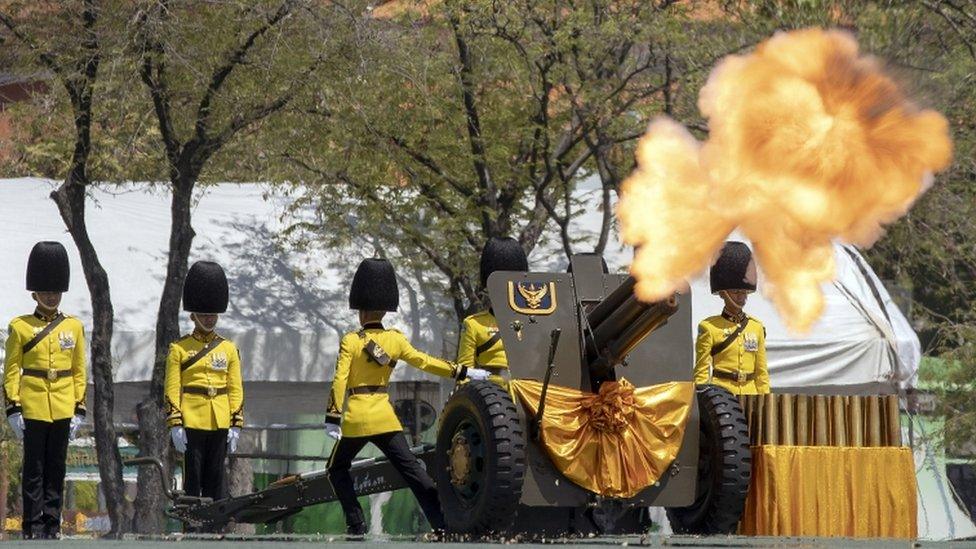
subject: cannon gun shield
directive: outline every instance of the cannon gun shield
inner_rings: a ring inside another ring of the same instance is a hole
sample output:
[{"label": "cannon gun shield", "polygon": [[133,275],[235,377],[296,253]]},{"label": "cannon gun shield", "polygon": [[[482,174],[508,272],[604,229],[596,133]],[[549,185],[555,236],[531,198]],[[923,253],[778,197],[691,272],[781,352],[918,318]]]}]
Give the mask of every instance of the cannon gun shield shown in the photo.
[{"label": "cannon gun shield", "polygon": [[[586,319],[612,294],[631,279],[626,275],[603,272],[598,258],[588,257],[573,265],[573,273],[546,273],[494,272],[488,280],[488,288],[492,303],[508,304],[493,307],[505,348],[512,377],[542,380],[545,376],[552,329],[561,329],[560,343],[555,351],[552,383],[593,393],[598,380],[593,376],[586,355],[586,339],[595,329]],[[627,354],[624,362],[612,368],[611,376],[625,377],[638,387],[674,381],[691,381],[694,351],[690,341],[693,334],[690,295],[678,295],[675,310],[671,311],[664,323],[656,323]],[[683,443],[669,472],[660,481],[628,501],[631,506],[686,506],[694,503],[698,461],[698,405],[693,404]],[[522,497],[522,504],[534,506],[588,506],[593,500],[592,495],[559,474],[542,448],[536,444],[527,444],[526,449],[526,472]],[[554,288],[552,304],[543,301],[535,311],[519,310],[510,306],[512,287],[516,291],[520,286]],[[646,306],[630,320],[638,318]],[[525,421],[523,408],[517,406]]]},{"label": "cannon gun shield", "polygon": [[[633,294],[634,280],[629,276],[605,272],[597,256],[573,257],[570,273],[494,272],[487,282],[488,290],[507,355],[512,378],[544,379],[546,373],[548,345],[552,331],[560,329],[562,342],[554,352],[552,383],[590,393],[595,393],[603,382],[625,378],[636,386],[649,386],[676,381],[692,381],[694,357],[690,294],[655,304],[640,303]],[[534,510],[570,510],[569,515],[589,514],[597,533],[617,533],[629,527],[641,527],[641,520],[613,520],[630,517],[625,510],[654,506],[666,506],[681,531],[689,533],[729,532],[729,522],[740,513],[746,491],[742,488],[743,470],[748,485],[749,450],[747,437],[724,440],[716,425],[716,411],[711,400],[693,399],[680,449],[664,475],[655,483],[629,499],[604,499],[569,481],[554,466],[544,447],[529,440],[525,447],[525,473],[520,495],[518,516],[510,519],[516,529],[553,530],[545,525],[547,515],[560,524],[567,524],[566,513],[541,513]],[[726,487],[716,475],[714,452],[734,452],[735,468],[727,473],[737,478],[734,489]],[[744,425],[741,408],[731,406],[732,395],[724,395],[722,418]],[[517,405],[521,425],[530,427],[532,419]]]}]

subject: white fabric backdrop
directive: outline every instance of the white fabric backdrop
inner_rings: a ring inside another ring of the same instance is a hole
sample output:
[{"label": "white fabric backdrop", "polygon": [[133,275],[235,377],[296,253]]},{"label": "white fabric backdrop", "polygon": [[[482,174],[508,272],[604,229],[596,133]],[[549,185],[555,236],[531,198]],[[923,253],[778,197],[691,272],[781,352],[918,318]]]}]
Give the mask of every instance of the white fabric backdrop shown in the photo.
[{"label": "white fabric backdrop", "polygon": [[[355,317],[347,308],[346,284],[361,255],[321,249],[300,253],[285,251],[277,242],[288,198],[267,196],[267,188],[259,184],[224,184],[201,189],[192,217],[196,236],[191,260],[212,258],[227,268],[231,286],[231,308],[221,319],[220,330],[240,345],[245,362],[246,381],[319,382],[330,380],[339,334],[354,327]],[[827,305],[823,316],[805,337],[791,336],[771,303],[758,294],[751,297],[746,310],[766,323],[772,383],[777,387],[798,390],[882,390],[913,383],[921,353],[916,335],[859,253],[838,245],[836,250],[838,281],[824,286]],[[149,380],[153,354],[155,318],[165,270],[165,253],[169,228],[169,198],[164,188],[134,184],[93,190],[94,203],[88,213],[90,233],[109,276],[116,315],[114,350],[119,383]],[[72,259],[71,291],[66,295],[62,309],[90,323],[90,301],[76,251],[48,195],[55,183],[45,180],[26,178],[0,181],[0,226],[5,237],[0,273],[0,320],[31,311],[33,305],[24,287],[24,270],[29,249],[37,240],[59,240],[67,246]],[[416,295],[418,306],[410,310],[409,281],[404,281],[403,309],[389,320],[430,351],[449,355],[455,347],[453,321],[444,312],[445,303],[428,303]],[[705,275],[692,281],[694,319],[718,313],[722,302],[710,294]],[[579,192],[585,213],[575,222],[575,231],[583,237],[593,234],[599,224],[595,189]],[[566,260],[552,237],[530,256],[536,269],[565,269]],[[632,252],[614,239],[606,254],[612,269],[626,269]],[[421,379],[411,368],[397,368],[396,379]],[[184,329],[191,329],[184,315]]]}]

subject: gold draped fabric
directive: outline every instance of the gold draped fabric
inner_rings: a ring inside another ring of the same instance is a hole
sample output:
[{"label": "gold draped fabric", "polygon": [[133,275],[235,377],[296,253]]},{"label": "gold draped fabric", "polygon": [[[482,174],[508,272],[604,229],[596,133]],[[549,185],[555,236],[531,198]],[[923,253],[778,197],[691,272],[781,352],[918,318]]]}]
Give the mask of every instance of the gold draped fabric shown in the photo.
[{"label": "gold draped fabric", "polygon": [[917,505],[915,469],[911,449],[902,447],[882,447],[774,446],[753,446],[752,481],[740,528],[741,534],[767,536],[814,536],[913,539],[917,537]]},{"label": "gold draped fabric", "polygon": [[[656,482],[675,458],[680,448],[695,386],[690,382],[674,382],[639,388],[622,379],[618,382],[603,382],[598,395],[550,384],[541,425],[542,443],[557,469],[576,484],[602,496],[624,498],[631,497]],[[511,381],[512,389],[532,415],[537,412],[542,391],[542,382],[520,379]]]}]

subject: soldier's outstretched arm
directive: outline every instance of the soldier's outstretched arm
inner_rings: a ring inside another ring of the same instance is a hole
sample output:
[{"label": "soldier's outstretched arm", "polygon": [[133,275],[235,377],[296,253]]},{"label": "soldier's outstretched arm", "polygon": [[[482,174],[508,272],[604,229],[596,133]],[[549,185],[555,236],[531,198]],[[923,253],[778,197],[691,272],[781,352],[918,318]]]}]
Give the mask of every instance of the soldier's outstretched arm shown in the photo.
[{"label": "soldier's outstretched arm", "polygon": [[701,385],[708,383],[709,379],[709,371],[711,364],[711,351],[713,343],[709,329],[702,322],[699,326],[695,349],[696,357],[694,372],[694,384]]},{"label": "soldier's outstretched arm", "polygon": [[19,393],[20,388],[22,361],[22,347],[23,343],[13,325],[8,326],[8,333],[5,345],[4,378],[3,384],[7,416],[21,412]]},{"label": "soldier's outstretched arm", "polygon": [[463,376],[467,368],[461,365],[453,364],[443,359],[431,356],[414,348],[406,338],[401,333],[397,344],[396,356],[414,367],[426,372],[443,377],[459,378]]}]

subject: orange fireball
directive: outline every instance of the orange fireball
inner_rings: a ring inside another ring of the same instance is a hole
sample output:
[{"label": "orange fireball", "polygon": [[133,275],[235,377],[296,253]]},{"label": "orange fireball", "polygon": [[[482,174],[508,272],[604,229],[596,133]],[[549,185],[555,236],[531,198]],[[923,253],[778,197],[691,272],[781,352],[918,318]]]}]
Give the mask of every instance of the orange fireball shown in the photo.
[{"label": "orange fireball", "polygon": [[948,167],[953,149],[946,119],[938,113],[916,107],[873,57],[862,55],[854,38],[844,31],[809,29],[777,34],[759,45],[752,54],[727,57],[716,66],[699,95],[699,110],[709,119],[710,137],[701,144],[682,125],[663,117],[653,121],[637,149],[638,168],[624,183],[618,209],[624,241],[638,248],[631,270],[638,281],[637,292],[641,300],[657,300],[687,287],[687,280],[708,267],[729,233],[737,227],[752,241],[757,260],[765,275],[765,289],[793,330],[803,332],[818,318],[824,304],[819,286],[835,276],[831,243],[835,239],[861,246],[871,246],[882,233],[882,226],[901,217],[931,182],[932,174]]}]

